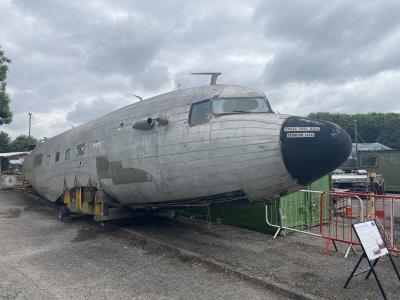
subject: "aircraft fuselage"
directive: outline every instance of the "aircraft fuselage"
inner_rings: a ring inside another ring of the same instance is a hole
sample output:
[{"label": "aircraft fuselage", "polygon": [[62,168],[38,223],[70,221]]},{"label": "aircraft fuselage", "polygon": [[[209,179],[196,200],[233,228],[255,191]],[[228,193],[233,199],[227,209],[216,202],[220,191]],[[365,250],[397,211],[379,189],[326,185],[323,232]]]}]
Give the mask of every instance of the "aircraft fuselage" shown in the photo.
[{"label": "aircraft fuselage", "polygon": [[[273,113],[265,96],[262,92],[249,88],[230,85],[213,85],[172,92],[135,103],[42,142],[25,159],[24,172],[30,183],[39,193],[52,202],[56,201],[64,191],[76,187],[92,186],[101,189],[123,204],[134,207],[146,204],[160,205],[241,191],[248,199],[263,200],[300,189],[305,185],[335,169],[347,158],[351,145],[348,135],[340,128],[332,123],[311,121],[303,118]],[[313,167],[313,158],[319,166]],[[308,165],[303,174],[300,169]]]}]

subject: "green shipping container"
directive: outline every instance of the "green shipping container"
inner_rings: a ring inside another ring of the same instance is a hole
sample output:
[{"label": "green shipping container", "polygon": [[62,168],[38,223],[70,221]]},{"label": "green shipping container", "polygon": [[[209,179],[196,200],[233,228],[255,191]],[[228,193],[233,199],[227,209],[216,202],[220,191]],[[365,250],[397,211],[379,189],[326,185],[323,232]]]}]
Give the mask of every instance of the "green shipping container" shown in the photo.
[{"label": "green shipping container", "polygon": [[[281,198],[275,206],[271,207],[268,211],[270,213],[269,218],[276,222],[273,217],[274,214],[279,216],[281,223],[273,223],[276,224],[281,224],[286,227],[297,229],[304,229],[319,225],[320,215],[320,193],[314,193],[296,192]],[[311,191],[329,191],[331,188],[331,176],[326,176],[316,181],[306,188]],[[325,204],[323,214],[323,219],[327,219],[331,211],[330,206],[326,205]]]},{"label": "green shipping container", "polygon": [[[268,205],[268,219],[273,224],[282,224],[283,226],[298,229],[307,228],[318,225],[320,212],[319,206],[320,200],[320,194],[316,193],[312,193],[296,192],[280,198]],[[272,234],[276,232],[276,228],[267,225],[266,218],[266,206],[263,204],[252,204],[239,208],[210,208],[211,218],[214,221],[219,221],[225,224],[235,226],[241,227],[260,232]],[[328,175],[313,183],[305,189],[317,191],[329,191],[331,188],[331,176]],[[207,212],[204,208],[187,211],[185,215],[189,214],[201,218],[205,218]],[[331,210],[328,205],[323,214],[323,218],[328,218]]]}]

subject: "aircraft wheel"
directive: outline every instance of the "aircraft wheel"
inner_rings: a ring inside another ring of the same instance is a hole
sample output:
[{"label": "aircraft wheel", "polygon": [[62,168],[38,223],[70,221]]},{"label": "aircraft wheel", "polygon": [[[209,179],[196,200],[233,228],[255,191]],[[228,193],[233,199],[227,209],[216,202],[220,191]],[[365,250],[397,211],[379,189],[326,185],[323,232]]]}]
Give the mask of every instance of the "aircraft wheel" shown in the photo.
[{"label": "aircraft wheel", "polygon": [[58,215],[58,219],[62,221],[69,215],[69,211],[67,207],[66,206],[62,206],[59,208]]}]

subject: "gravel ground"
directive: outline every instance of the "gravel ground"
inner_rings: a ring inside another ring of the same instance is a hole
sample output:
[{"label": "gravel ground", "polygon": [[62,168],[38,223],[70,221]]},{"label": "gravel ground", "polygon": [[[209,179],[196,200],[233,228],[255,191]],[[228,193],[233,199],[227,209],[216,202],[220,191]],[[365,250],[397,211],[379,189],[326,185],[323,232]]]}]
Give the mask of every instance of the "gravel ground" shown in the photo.
[{"label": "gravel ground", "polygon": [[[236,271],[252,275],[294,290],[299,294],[312,295],[318,299],[380,299],[381,295],[373,277],[366,282],[362,276],[354,278],[347,289],[341,288],[361,254],[351,253],[348,259],[344,258],[346,247],[339,244],[339,252],[322,253],[324,240],[300,234],[293,234],[273,240],[271,236],[220,224],[212,224],[210,229],[204,221],[181,218],[173,220],[154,217],[143,217],[102,227],[91,222],[86,218],[78,218],[64,224],[56,219],[56,208],[47,202],[24,198],[21,193],[13,191],[1,191],[0,199],[0,298],[67,299],[72,298],[185,299],[286,299],[281,296],[229,273],[224,273],[206,264],[179,254],[180,250],[207,258]],[[390,299],[400,299],[400,283],[390,265],[388,259],[384,258],[378,263],[377,272]],[[400,269],[400,257],[394,257],[395,262]]]},{"label": "gravel ground", "polygon": [[[287,299],[270,291],[232,275],[222,272],[190,259],[184,259],[169,249],[139,239],[124,231],[107,226],[103,227],[90,222],[86,217],[63,223],[56,219],[56,208],[47,202],[29,199],[17,191],[0,191],[0,299]],[[138,224],[130,224],[129,230],[133,229],[153,233],[158,237],[164,235],[156,233],[160,226],[168,225],[163,230],[167,237],[174,238],[170,242],[175,244],[182,234],[181,227],[185,234],[184,240],[178,242],[186,245],[194,240],[207,248],[208,241],[202,241],[202,236],[211,237],[218,240],[219,233],[194,230],[192,239],[186,236],[194,227],[178,223],[157,219],[144,219]],[[265,244],[263,240],[257,242],[260,248],[265,249]],[[238,266],[247,259],[244,257],[237,262]],[[238,255],[233,253],[230,259],[234,259]]]},{"label": "gravel ground", "polygon": [[[326,240],[302,234],[293,234],[273,240],[271,236],[246,230],[214,223],[209,230],[206,222],[184,218],[173,220],[144,218],[127,224],[127,230],[147,236],[177,248],[188,250],[222,263],[233,269],[252,274],[293,289],[300,294],[311,295],[318,299],[381,299],[381,294],[372,275],[367,282],[362,276],[353,278],[348,288],[344,290],[342,287],[359,258],[362,250],[357,248],[357,254],[351,253],[348,258],[343,258],[348,245],[338,244],[339,252],[321,253]],[[389,299],[400,299],[400,283],[387,257],[380,260],[376,270]],[[400,271],[400,256],[395,256],[394,261]],[[367,268],[367,263],[363,262],[361,269]]]}]

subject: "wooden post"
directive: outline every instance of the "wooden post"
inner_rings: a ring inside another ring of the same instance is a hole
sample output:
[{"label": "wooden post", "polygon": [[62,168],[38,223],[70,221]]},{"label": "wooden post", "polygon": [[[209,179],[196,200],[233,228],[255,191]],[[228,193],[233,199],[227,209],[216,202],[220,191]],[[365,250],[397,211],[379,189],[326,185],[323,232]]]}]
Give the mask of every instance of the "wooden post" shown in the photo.
[{"label": "wooden post", "polygon": [[30,112],[28,113],[29,117],[29,122],[28,137],[28,143],[30,146],[31,142],[31,126],[32,112]]}]

